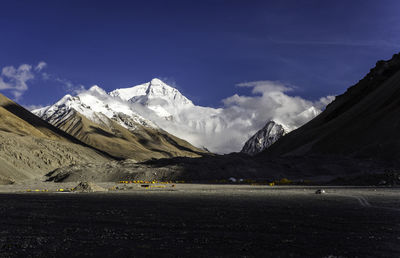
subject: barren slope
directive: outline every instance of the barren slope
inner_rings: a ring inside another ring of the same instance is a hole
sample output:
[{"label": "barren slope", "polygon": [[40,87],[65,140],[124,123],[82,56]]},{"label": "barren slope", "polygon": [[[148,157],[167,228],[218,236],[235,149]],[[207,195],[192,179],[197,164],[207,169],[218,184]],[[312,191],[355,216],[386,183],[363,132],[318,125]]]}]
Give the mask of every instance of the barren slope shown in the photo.
[{"label": "barren slope", "polygon": [[84,142],[98,149],[102,150],[115,157],[122,158],[132,158],[138,161],[147,160],[153,158],[165,158],[178,156],[199,157],[204,151],[196,148],[187,142],[172,135],[162,130],[143,126],[137,123],[135,131],[131,131],[123,127],[114,120],[104,117],[105,123],[94,123],[79,113],[74,110],[69,110],[68,119],[63,120],[55,125],[59,128],[72,135]]},{"label": "barren slope", "polygon": [[73,137],[58,129],[37,117],[22,107],[0,94],[0,183],[6,183],[39,177],[56,168],[73,164],[79,164],[87,162],[104,162],[110,160],[110,158],[89,147]]},{"label": "barren slope", "polygon": [[283,137],[270,148],[259,156],[263,157],[317,155],[332,155],[350,157],[368,160],[377,160],[389,163],[396,163],[400,156],[400,55],[394,55],[390,61],[379,61],[376,67],[370,71],[367,76],[340,96],[327,107],[325,111],[307,124]]}]

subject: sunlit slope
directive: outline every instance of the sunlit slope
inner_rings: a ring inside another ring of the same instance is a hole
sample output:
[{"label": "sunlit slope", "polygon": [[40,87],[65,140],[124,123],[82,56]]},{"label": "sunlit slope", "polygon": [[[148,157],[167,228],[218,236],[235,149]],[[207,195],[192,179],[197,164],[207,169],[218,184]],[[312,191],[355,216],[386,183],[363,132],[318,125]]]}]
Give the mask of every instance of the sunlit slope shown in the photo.
[{"label": "sunlit slope", "polygon": [[59,140],[66,141],[74,141],[74,139],[66,134],[60,130],[50,125],[46,122],[40,119],[19,105],[9,99],[3,95],[0,94],[0,131],[13,133],[21,135],[27,135],[37,137]]},{"label": "sunlit slope", "polygon": [[103,117],[103,122],[95,123],[91,121],[84,116],[73,110],[69,110],[68,119],[64,119],[56,124],[57,127],[74,136],[84,142],[98,149],[102,150],[115,157],[122,158],[132,158],[138,161],[147,160],[153,158],[164,158],[180,156],[195,157],[199,157],[204,151],[196,148],[187,142],[160,129],[142,126],[137,123],[135,131],[130,131],[111,119]]},{"label": "sunlit slope", "polygon": [[78,140],[37,117],[19,105],[0,94],[0,183],[14,182],[42,176],[52,170],[59,167],[88,162],[103,162],[110,159],[94,149],[88,147]]}]

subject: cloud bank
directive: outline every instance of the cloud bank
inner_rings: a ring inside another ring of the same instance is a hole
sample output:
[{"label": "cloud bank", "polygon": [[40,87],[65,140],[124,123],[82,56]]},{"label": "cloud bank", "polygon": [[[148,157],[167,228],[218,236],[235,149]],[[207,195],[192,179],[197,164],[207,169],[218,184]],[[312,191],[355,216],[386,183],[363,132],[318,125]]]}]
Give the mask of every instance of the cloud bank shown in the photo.
[{"label": "cloud bank", "polygon": [[301,126],[309,121],[319,114],[334,98],[333,96],[324,97],[316,101],[307,100],[297,96],[291,96],[287,94],[294,91],[292,87],[281,82],[267,81],[258,81],[254,82],[249,82],[238,84],[239,87],[247,87],[252,88],[252,96],[241,96],[236,94],[223,100],[224,107],[221,113],[221,118],[226,122],[226,126],[221,133],[216,133],[212,141],[216,143],[213,147],[217,152],[224,153],[231,151],[240,151],[244,144],[252,135],[265,126],[267,122],[273,120],[278,123],[283,125],[286,131],[291,131]]},{"label": "cloud bank", "polygon": [[250,97],[236,94],[222,100],[223,107],[218,109],[206,107],[195,106],[188,108],[181,109],[176,113],[172,110],[167,110],[173,115],[173,119],[166,119],[156,114],[147,108],[136,104],[134,110],[143,116],[153,121],[162,128],[175,135],[188,141],[198,147],[205,147],[213,152],[220,153],[227,153],[240,151],[244,144],[252,135],[265,126],[267,122],[273,120],[283,125],[286,130],[289,131],[296,129],[318,115],[325,106],[333,100],[333,96],[324,97],[316,101],[307,100],[297,96],[291,96],[287,94],[294,91],[292,86],[279,82],[271,81],[256,81],[237,84],[238,87],[247,87],[252,89]]},{"label": "cloud bank", "polygon": [[21,96],[28,88],[27,82],[31,80],[35,77],[34,72],[31,65],[27,64],[23,64],[16,68],[13,66],[7,66],[2,69],[0,79],[0,90],[6,90],[11,92],[14,96],[17,101]]},{"label": "cloud bank", "polygon": [[57,77],[53,78],[52,76],[48,75],[48,79],[53,79],[54,81],[62,84],[65,91],[66,92],[72,94],[78,94],[85,91],[86,90],[84,86],[81,84],[76,84],[64,78]]},{"label": "cloud bank", "polygon": [[237,84],[236,86],[252,88],[252,92],[253,96],[240,96],[236,94],[223,100],[224,106],[224,116],[230,120],[240,118],[247,121],[248,126],[254,126],[259,129],[264,126],[266,121],[273,120],[286,126],[288,130],[292,130],[300,126],[312,118],[335,98],[331,96],[324,97],[316,101],[310,101],[297,96],[291,96],[287,93],[295,91],[292,87],[283,83],[275,81],[257,81]]},{"label": "cloud bank", "polygon": [[33,80],[38,76],[41,80],[54,82],[62,86],[65,92],[73,94],[77,94],[85,89],[83,85],[74,83],[64,78],[61,78],[55,75],[45,72],[45,70],[48,66],[46,62],[41,61],[35,65],[26,64],[22,64],[18,67],[10,66],[3,67],[1,71],[0,78],[0,90],[9,91],[14,96],[14,100],[18,101],[21,97],[29,88],[29,82]]},{"label": "cloud bank", "polygon": [[8,91],[12,93],[14,97],[14,99],[18,101],[23,94],[29,89],[28,82],[34,79],[36,75],[40,73],[43,69],[47,67],[47,63],[41,61],[35,66],[28,64],[22,64],[18,67],[10,66],[3,67],[1,72],[0,79],[0,90]]}]

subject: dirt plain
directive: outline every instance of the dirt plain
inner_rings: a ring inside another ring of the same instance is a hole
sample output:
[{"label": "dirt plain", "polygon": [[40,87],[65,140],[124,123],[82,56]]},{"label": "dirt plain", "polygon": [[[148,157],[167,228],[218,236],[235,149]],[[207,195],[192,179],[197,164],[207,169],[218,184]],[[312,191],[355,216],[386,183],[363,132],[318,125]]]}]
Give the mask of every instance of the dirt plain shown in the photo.
[{"label": "dirt plain", "polygon": [[[0,257],[62,257],[66,256],[119,257],[272,257],[400,257],[400,188],[386,188],[324,187],[326,194],[318,195],[314,193],[318,187],[271,187],[267,186],[179,184],[154,184],[147,188],[134,184],[99,183],[99,186],[110,191],[89,193],[55,192],[59,189],[69,190],[77,183],[46,183],[38,182],[0,186]],[[48,190],[48,192],[26,192],[32,190]]]}]

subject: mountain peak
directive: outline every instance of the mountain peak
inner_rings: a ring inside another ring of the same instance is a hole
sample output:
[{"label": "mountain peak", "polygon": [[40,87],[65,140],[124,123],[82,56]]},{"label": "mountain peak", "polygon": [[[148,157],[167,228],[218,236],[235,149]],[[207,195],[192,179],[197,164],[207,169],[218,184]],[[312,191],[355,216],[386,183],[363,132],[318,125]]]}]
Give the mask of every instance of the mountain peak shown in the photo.
[{"label": "mountain peak", "polygon": [[153,79],[148,85],[144,95],[146,95],[151,98],[156,97],[154,98],[165,97],[171,96],[170,97],[178,95],[182,95],[178,90],[164,83],[160,80],[156,79]]},{"label": "mountain peak", "polygon": [[255,134],[246,142],[241,151],[242,152],[250,155],[254,155],[264,150],[269,147],[273,144],[286,133],[284,127],[280,124],[276,123],[276,122],[272,120],[268,122],[267,121],[266,125]]},{"label": "mountain peak", "polygon": [[161,99],[165,100],[164,102],[174,106],[175,105],[181,106],[184,105],[193,105],[193,103],[183,95],[175,88],[170,86],[161,80],[157,78],[153,78],[151,81],[143,84],[128,88],[117,89],[109,93],[112,97],[118,97],[125,101],[138,102],[150,104],[148,103],[149,99],[157,99],[157,100]]},{"label": "mountain peak", "polygon": [[97,85],[93,85],[93,86],[89,88],[88,92],[101,94],[102,95],[107,94],[104,90]]},{"label": "mountain peak", "polygon": [[71,96],[73,95],[67,94],[60,99],[60,100],[56,102],[56,105],[62,105],[69,101],[70,101],[75,97]]},{"label": "mountain peak", "polygon": [[163,81],[157,78],[154,78],[150,81],[150,85],[155,86],[162,86],[166,85]]}]

